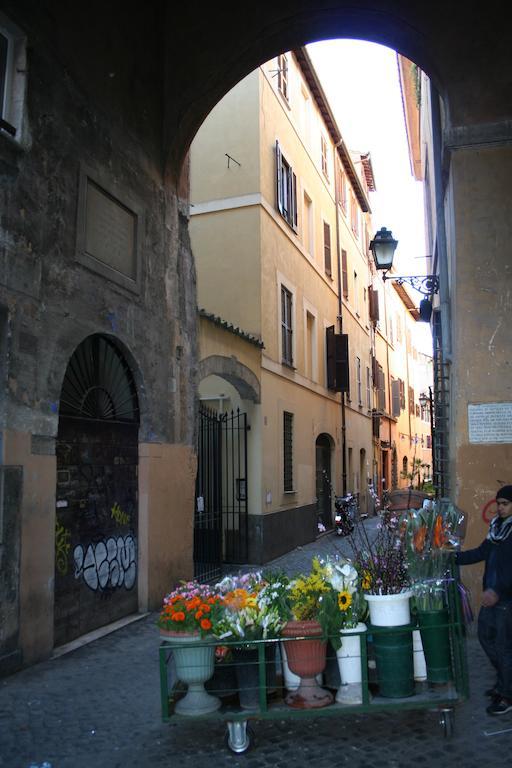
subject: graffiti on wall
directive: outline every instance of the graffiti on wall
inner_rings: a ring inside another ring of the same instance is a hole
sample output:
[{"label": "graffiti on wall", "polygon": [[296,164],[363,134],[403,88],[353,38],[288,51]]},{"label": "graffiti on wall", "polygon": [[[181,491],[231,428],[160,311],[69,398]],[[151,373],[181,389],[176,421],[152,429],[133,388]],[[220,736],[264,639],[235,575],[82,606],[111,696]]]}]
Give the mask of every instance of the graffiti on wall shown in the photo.
[{"label": "graffiti on wall", "polygon": [[55,537],[55,563],[57,571],[64,576],[68,573],[68,556],[70,548],[70,532],[56,518]]},{"label": "graffiti on wall", "polygon": [[115,520],[119,525],[125,525],[129,524],[130,520],[130,516],[125,512],[121,509],[120,505],[116,502],[111,509],[111,518]]},{"label": "graffiti on wall", "polygon": [[110,537],[105,541],[101,541],[87,546],[77,545],[74,550],[73,555],[76,579],[82,579],[89,588],[94,591],[101,591],[123,587],[128,590],[134,587],[136,579],[136,542],[134,536],[130,534],[124,537]]}]

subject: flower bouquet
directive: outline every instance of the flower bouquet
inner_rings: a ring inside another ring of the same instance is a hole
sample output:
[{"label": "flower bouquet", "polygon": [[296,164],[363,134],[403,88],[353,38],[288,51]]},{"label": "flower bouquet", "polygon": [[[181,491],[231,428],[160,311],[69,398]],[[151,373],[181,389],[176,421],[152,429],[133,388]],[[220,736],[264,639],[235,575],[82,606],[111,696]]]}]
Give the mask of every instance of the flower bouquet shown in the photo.
[{"label": "flower bouquet", "polygon": [[226,608],[221,627],[221,638],[227,642],[231,641],[231,654],[235,667],[240,705],[246,709],[253,709],[257,707],[263,694],[260,690],[260,663],[264,658],[266,690],[271,692],[276,686],[275,663],[275,644],[266,644],[261,648],[261,641],[278,637],[285,620],[283,595],[286,588],[286,579],[257,571],[248,573],[225,577],[217,586],[222,595]]},{"label": "flower bouquet", "polygon": [[340,628],[344,630],[354,628],[366,618],[368,607],[364,597],[360,575],[349,559],[343,558],[332,559],[327,557],[323,565],[326,579],[337,593],[337,602],[340,613]]},{"label": "flower bouquet", "polygon": [[202,637],[213,635],[218,635],[225,611],[223,598],[211,586],[194,581],[182,581],[177,588],[164,597],[162,609],[156,624],[160,628],[162,636],[179,634],[198,635]]}]

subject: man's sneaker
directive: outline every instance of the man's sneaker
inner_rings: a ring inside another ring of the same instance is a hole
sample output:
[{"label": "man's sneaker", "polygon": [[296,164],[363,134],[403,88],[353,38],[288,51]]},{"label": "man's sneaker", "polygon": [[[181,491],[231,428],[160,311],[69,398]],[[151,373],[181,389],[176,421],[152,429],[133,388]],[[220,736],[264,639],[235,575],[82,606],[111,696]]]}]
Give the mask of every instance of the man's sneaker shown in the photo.
[{"label": "man's sneaker", "polygon": [[512,701],[508,699],[502,697],[496,699],[488,706],[486,710],[489,715],[499,715],[504,714],[512,710]]}]

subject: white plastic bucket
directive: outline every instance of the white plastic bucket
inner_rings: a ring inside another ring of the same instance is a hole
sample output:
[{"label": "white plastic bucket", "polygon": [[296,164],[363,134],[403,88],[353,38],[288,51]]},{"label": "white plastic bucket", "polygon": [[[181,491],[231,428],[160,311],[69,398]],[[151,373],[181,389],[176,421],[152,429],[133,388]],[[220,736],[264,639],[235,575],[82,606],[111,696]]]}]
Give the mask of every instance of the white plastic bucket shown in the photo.
[{"label": "white plastic bucket", "polygon": [[382,595],[366,594],[365,598],[369,604],[370,622],[373,626],[378,626],[385,627],[406,625],[410,623],[410,605],[409,600],[414,593],[410,590],[401,593],[390,595]]},{"label": "white plastic bucket", "polygon": [[341,685],[362,682],[360,634],[366,631],[366,625],[360,622],[355,628],[349,629],[341,630],[342,640],[342,646],[336,651],[340,673]]},{"label": "white plastic bucket", "polygon": [[421,635],[419,630],[414,630],[412,634],[413,638],[413,652],[414,674],[414,679],[417,681],[423,681],[427,679],[427,674],[426,663],[422,644]]}]

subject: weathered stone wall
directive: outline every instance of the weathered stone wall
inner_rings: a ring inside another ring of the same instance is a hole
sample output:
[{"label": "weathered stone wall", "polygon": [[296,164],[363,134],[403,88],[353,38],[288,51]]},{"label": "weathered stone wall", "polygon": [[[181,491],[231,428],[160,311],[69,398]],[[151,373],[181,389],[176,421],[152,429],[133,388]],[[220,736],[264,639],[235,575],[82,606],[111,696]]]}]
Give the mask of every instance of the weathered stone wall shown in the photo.
[{"label": "weathered stone wall", "polygon": [[[181,442],[184,461],[193,463],[196,336],[195,274],[188,236],[186,175],[179,194],[175,180],[164,173],[162,142],[164,79],[161,62],[163,35],[159,3],[149,4],[139,14],[118,3],[78,7],[64,2],[4,2],[3,11],[27,36],[27,60],[24,132],[20,143],[0,131],[0,332],[2,396],[0,410],[4,464],[15,463],[25,468],[18,545],[22,552],[18,589],[0,597],[20,606],[20,634],[25,662],[47,655],[52,646],[55,504],[54,438],[57,432],[60,393],[66,366],[76,346],[91,333],[103,333],[115,339],[132,369],[140,405],[140,443],[164,446]],[[131,288],[105,276],[93,258],[86,267],[76,256],[85,215],[79,187],[85,171],[116,201],[137,214],[139,281]],[[192,537],[187,533],[178,541],[162,540],[152,543],[153,562],[143,558],[146,571],[139,570],[144,609],[157,606],[161,595],[147,583],[162,585],[180,577],[192,557]],[[165,470],[153,473],[142,490],[151,500],[152,526],[171,533],[161,520],[171,515],[160,488],[181,474],[181,467],[170,461]],[[193,507],[193,479],[188,472],[174,501],[180,516],[191,518]],[[165,580],[151,571],[164,567]]]}]

